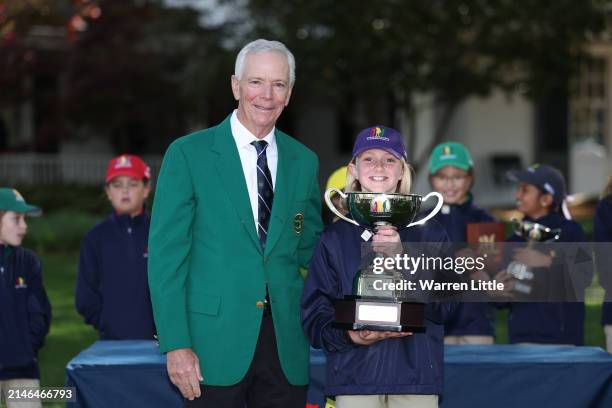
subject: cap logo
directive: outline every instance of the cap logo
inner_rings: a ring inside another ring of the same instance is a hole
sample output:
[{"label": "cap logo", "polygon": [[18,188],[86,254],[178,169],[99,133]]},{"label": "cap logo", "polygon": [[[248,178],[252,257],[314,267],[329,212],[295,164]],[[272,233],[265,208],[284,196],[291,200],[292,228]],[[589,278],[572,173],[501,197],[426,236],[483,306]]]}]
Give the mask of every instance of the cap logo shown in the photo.
[{"label": "cap logo", "polygon": [[532,173],[535,173],[538,168],[539,166],[540,168],[540,164],[537,164],[537,163],[527,168],[527,172],[528,171]]},{"label": "cap logo", "polygon": [[127,156],[120,156],[116,162],[114,167],[115,169],[124,168],[131,168],[132,166],[132,164],[130,158]]},{"label": "cap logo", "polygon": [[22,196],[17,190],[13,189],[12,191],[13,191],[16,200],[21,202],[25,202],[24,198]]},{"label": "cap logo", "polygon": [[24,278],[20,276],[20,277],[17,278],[15,284],[15,289],[24,289],[28,287],[26,283]]},{"label": "cap logo", "polygon": [[444,146],[442,150],[442,156],[440,156],[440,160],[452,160],[457,158],[456,154],[453,154],[451,150],[451,147],[447,145],[448,146]]},{"label": "cap logo", "polygon": [[389,141],[390,139],[386,137],[384,137],[385,129],[380,127],[373,127],[370,132],[370,136],[366,138],[368,139],[366,140],[380,140]]},{"label": "cap logo", "polygon": [[382,137],[384,134],[385,130],[380,128],[381,127],[375,127],[371,129],[371,136],[374,137]]},{"label": "cap logo", "polygon": [[545,184],[544,182],[543,188],[549,193],[553,195],[555,194],[555,190],[547,181]]}]

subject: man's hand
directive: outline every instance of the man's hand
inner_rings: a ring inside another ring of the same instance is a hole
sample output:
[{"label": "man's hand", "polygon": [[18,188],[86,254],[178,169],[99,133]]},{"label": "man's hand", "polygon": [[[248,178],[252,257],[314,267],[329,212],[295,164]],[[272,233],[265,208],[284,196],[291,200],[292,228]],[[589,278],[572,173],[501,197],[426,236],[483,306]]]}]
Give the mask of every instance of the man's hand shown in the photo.
[{"label": "man's hand", "polygon": [[382,253],[389,257],[395,257],[395,255],[402,253],[402,248],[400,235],[395,227],[383,225],[376,228],[376,234],[372,238],[372,248],[374,252]]},{"label": "man's hand", "polygon": [[407,337],[413,334],[412,332],[404,332],[382,331],[361,330],[357,331],[349,330],[348,333],[351,339],[355,344],[362,345],[370,345],[384,339],[391,338]]},{"label": "man's hand", "polygon": [[180,391],[185,399],[192,400],[201,396],[200,383],[203,379],[200,371],[199,360],[196,354],[190,348],[184,348],[171,351],[167,353],[167,370],[171,381]]}]

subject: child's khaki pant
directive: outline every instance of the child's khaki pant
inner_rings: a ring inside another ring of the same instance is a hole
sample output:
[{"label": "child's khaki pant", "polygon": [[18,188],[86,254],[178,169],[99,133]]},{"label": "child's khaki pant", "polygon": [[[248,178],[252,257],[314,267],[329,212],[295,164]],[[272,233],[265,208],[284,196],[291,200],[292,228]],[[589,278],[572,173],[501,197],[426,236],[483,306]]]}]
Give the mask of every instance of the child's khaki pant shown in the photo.
[{"label": "child's khaki pant", "polygon": [[343,395],[336,397],[335,407],[338,408],[438,408],[438,395]]}]

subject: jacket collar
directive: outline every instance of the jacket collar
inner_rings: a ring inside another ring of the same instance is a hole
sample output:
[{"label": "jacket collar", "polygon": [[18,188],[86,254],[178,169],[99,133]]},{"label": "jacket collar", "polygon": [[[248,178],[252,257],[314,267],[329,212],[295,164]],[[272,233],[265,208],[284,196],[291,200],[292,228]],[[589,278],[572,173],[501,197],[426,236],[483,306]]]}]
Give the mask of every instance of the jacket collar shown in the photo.
[{"label": "jacket collar", "polygon": [[[255,226],[247,188],[237,147],[231,132],[230,115],[214,129],[212,151],[218,154],[215,164],[218,176],[222,181],[240,220],[254,244],[262,251]],[[297,160],[290,147],[288,137],[275,128],[275,136],[278,152],[278,162],[273,205],[269,227],[265,255],[271,251],[281,234],[289,208],[288,204],[293,196],[295,182],[298,178],[299,166],[293,165]]]},{"label": "jacket collar", "polygon": [[551,228],[557,228],[561,226],[566,219],[563,215],[556,211],[551,211],[551,212],[537,219],[532,218],[527,216],[524,217],[525,220],[535,222]]},{"label": "jacket collar", "polygon": [[113,211],[111,215],[111,219],[115,222],[124,227],[137,226],[143,225],[148,216],[148,212],[144,209],[137,215],[133,217],[128,214],[124,214],[120,215]]}]

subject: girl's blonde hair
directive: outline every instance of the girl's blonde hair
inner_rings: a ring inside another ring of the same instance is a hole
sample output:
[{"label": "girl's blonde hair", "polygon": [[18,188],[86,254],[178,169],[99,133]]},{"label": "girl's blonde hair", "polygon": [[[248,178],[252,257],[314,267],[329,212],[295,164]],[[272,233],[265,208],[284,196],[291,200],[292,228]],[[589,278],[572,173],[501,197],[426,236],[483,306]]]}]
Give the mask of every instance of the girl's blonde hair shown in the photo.
[{"label": "girl's blonde hair", "polygon": [[[402,165],[402,178],[398,182],[395,192],[402,194],[410,194],[411,185],[412,179],[412,175],[413,171],[410,165],[402,157],[401,161]],[[357,179],[353,177],[350,171],[347,171],[345,192],[358,192],[362,191],[361,185]],[[356,164],[358,158],[354,157],[349,164]]]}]

